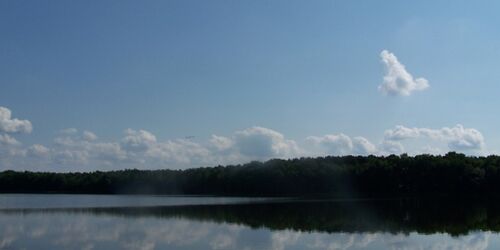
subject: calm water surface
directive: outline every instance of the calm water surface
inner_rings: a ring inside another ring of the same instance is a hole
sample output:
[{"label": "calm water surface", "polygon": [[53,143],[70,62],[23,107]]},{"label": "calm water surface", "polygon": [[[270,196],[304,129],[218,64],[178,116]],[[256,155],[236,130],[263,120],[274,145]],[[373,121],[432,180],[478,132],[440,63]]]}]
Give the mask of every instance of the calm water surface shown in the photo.
[{"label": "calm water surface", "polygon": [[492,201],[451,201],[402,199],[396,200],[331,200],[200,197],[143,196],[68,195],[0,195],[0,249],[499,249],[500,245],[500,203]]}]

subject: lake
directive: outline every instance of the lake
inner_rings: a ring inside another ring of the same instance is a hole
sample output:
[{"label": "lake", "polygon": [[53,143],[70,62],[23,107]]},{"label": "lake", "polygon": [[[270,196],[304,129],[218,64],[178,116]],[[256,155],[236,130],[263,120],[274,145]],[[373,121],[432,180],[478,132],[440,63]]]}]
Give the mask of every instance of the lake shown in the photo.
[{"label": "lake", "polygon": [[485,200],[392,199],[378,200],[355,200],[315,199],[172,196],[106,195],[52,195],[2,194],[0,198],[0,249],[498,249],[500,245],[500,202]]}]

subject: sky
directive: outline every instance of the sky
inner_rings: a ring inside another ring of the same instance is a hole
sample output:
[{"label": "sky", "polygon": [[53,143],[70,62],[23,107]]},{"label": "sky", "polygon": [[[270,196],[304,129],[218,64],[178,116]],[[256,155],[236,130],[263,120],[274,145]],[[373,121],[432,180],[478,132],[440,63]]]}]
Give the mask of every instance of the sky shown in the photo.
[{"label": "sky", "polygon": [[497,68],[500,54],[499,3],[495,1],[330,1],[152,1],[0,1],[0,169],[44,171],[86,171],[130,168],[147,169],[169,168],[173,169],[243,163],[256,160],[332,155],[444,154],[450,150],[472,155],[487,155],[500,153],[500,118],[497,114],[500,72]]}]

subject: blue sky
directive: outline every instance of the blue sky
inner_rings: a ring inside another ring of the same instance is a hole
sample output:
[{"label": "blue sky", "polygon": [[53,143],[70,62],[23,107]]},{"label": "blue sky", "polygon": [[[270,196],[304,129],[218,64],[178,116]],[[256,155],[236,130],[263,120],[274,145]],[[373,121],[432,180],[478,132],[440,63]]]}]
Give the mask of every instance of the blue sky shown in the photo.
[{"label": "blue sky", "polygon": [[[180,168],[280,158],[334,154],[444,153],[451,150],[483,155],[500,151],[497,110],[500,73],[497,69],[500,47],[498,3],[493,1],[477,3],[466,1],[421,1],[417,2],[383,1],[149,1],[1,1],[0,6],[0,107],[4,107],[0,122],[0,168],[69,171],[130,167],[147,168]],[[380,88],[392,69],[397,89],[389,93]],[[419,77],[427,82],[425,88],[407,92]],[[388,67],[383,61],[382,51],[398,62]],[[413,79],[400,81],[405,74],[410,74]]]}]

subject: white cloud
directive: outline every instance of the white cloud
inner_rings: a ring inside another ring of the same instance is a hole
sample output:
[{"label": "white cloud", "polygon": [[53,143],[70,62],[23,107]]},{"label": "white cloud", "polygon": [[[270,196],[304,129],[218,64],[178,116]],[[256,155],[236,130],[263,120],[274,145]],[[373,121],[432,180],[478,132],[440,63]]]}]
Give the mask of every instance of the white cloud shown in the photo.
[{"label": "white cloud", "polygon": [[95,143],[87,144],[91,147],[88,147],[88,151],[92,152],[93,155],[98,159],[106,161],[113,161],[111,162],[124,160],[128,157],[127,156],[126,152],[122,149],[119,143],[107,142],[98,142],[100,143]]},{"label": "white cloud", "polygon": [[270,249],[277,250],[282,250],[286,248],[288,247],[286,246],[294,246],[299,238],[302,236],[302,233],[289,230],[280,230],[282,231],[273,232],[271,235],[272,244],[272,248]]},{"label": "white cloud", "polygon": [[233,137],[234,145],[238,151],[240,153],[245,156],[261,160],[276,157],[293,157],[300,151],[295,141],[285,139],[285,137],[280,133],[271,129],[256,126],[241,131],[237,131]]},{"label": "white cloud", "polygon": [[0,134],[0,169],[14,169],[19,168],[19,160],[25,158],[26,154],[26,150],[23,148],[21,143],[11,136],[7,134]]},{"label": "white cloud", "polygon": [[465,128],[459,124],[452,128],[448,128],[446,127],[441,129],[441,133],[445,139],[449,140],[448,145],[450,149],[455,150],[478,150],[483,148],[485,143],[484,142],[484,138],[482,134],[478,130],[471,128]]},{"label": "white cloud", "polygon": [[19,132],[22,133],[31,133],[32,129],[32,125],[30,121],[26,120],[13,119],[11,116],[12,115],[11,111],[7,108],[3,107],[0,106],[0,132],[13,133]]},{"label": "white cloud", "polygon": [[54,153],[54,157],[53,159],[57,164],[64,165],[64,167],[73,167],[76,165],[83,165],[89,162],[89,154],[87,151],[83,150],[75,150],[61,149],[63,150],[58,150]]},{"label": "white cloud", "polygon": [[377,149],[375,145],[371,143],[368,139],[359,136],[352,138],[342,133],[338,134],[330,134],[319,137],[315,136],[311,136],[307,137],[308,141],[313,143],[313,145],[317,145],[326,150],[325,153],[335,155],[346,155],[350,154],[359,155],[366,155],[373,154],[377,153]]},{"label": "white cloud", "polygon": [[300,240],[304,241],[308,247],[307,249],[321,249],[336,250],[359,249],[365,249],[371,247],[367,247],[374,242],[381,240],[380,233],[343,233],[325,234],[321,233],[315,235],[315,237],[308,238],[304,237]]},{"label": "white cloud", "polygon": [[344,134],[340,133],[341,134],[333,134],[325,135],[321,137],[313,136],[308,137],[307,140],[319,145],[326,149],[329,154],[339,155],[343,155],[348,154],[352,151],[353,147],[352,141],[350,137]]},{"label": "white cloud", "polygon": [[213,145],[217,150],[222,151],[226,150],[232,147],[234,143],[231,138],[229,138],[222,136],[212,135],[211,139],[210,140],[211,145]]},{"label": "white cloud", "polygon": [[[348,233],[344,232],[331,233],[321,232],[304,232],[289,230],[254,230],[248,226],[231,223],[219,223],[212,221],[195,221],[184,218],[171,218],[164,220],[143,218],[135,221],[134,226],[130,226],[129,220],[110,220],[102,218],[98,218],[94,215],[82,212],[72,214],[72,216],[51,216],[44,213],[36,213],[30,214],[30,220],[19,219],[22,214],[7,215],[0,217],[0,249],[23,248],[36,240],[40,249],[80,249],[86,246],[107,246],[112,245],[120,249],[145,249],[168,248],[197,249],[202,248],[211,249],[317,249],[343,250],[352,249],[395,249],[418,250],[426,249],[439,250],[474,250],[495,249],[497,239],[495,233],[478,231],[471,232],[466,235],[452,236],[446,233],[426,234],[419,233],[369,232]],[[255,241],[260,242],[256,247]]]},{"label": "white cloud", "polygon": [[395,55],[386,50],[384,50],[379,54],[386,68],[386,74],[383,79],[383,83],[377,88],[385,94],[392,95],[397,95],[406,96],[410,95],[413,91],[420,91],[425,89],[429,87],[428,81],[424,78],[420,78],[414,79],[412,75],[406,70],[404,65],[400,63]]},{"label": "white cloud", "polygon": [[123,165],[123,161],[127,158],[127,154],[121,147],[120,143],[114,142],[100,142],[95,134],[89,131],[85,131],[80,135],[76,129],[67,129],[61,132],[62,136],[55,138],[53,147],[49,149],[52,160],[58,165],[72,167],[81,166],[79,167],[86,166],[95,169],[106,167],[115,167],[119,165]]},{"label": "white cloud", "polygon": [[438,147],[435,147],[427,145],[427,146],[422,147],[417,153],[418,154],[424,154],[439,155],[443,155],[447,153],[447,152]]},{"label": "white cloud", "polygon": [[[14,168],[19,169],[53,170],[62,171],[82,171],[133,168],[145,169],[168,168],[179,169],[193,167],[238,164],[256,160],[263,161],[274,158],[289,158],[306,156],[335,155],[376,155],[399,154],[406,152],[410,154],[445,152],[446,144],[449,150],[475,153],[484,147],[484,139],[481,133],[475,129],[465,128],[461,125],[439,129],[417,128],[399,126],[386,130],[380,143],[375,144],[363,136],[351,137],[342,133],[307,137],[303,145],[285,137],[282,133],[271,129],[257,126],[237,131],[226,136],[214,135],[204,141],[181,139],[160,140],[151,131],[126,129],[122,138],[115,140],[102,140],[90,131],[80,131],[76,129],[67,129],[58,134],[51,145],[34,144],[26,147],[9,134],[0,134],[0,169]],[[417,143],[403,146],[404,141],[409,143],[410,139],[417,139],[432,143],[428,145]],[[405,146],[409,146],[411,152],[405,151]]]},{"label": "white cloud", "polygon": [[146,167],[173,167],[177,168],[181,166],[197,166],[208,163],[212,157],[208,148],[198,143],[185,139],[178,139],[162,141],[158,141],[154,134],[145,130],[139,130],[127,129],[125,132],[125,136],[121,141],[120,145],[125,152],[129,163],[139,164]]},{"label": "white cloud", "polygon": [[387,249],[395,249],[418,250],[424,249],[441,250],[484,250],[489,248],[489,244],[491,232],[472,232],[468,234],[460,236],[452,236],[445,234],[438,237],[430,237],[427,235],[412,233],[408,235],[383,233],[385,234],[379,234],[381,242],[385,245]]},{"label": "white cloud", "polygon": [[234,248],[234,243],[235,245],[234,238],[228,235],[218,233],[215,237],[210,243],[210,245],[214,250],[223,249],[230,249],[231,247]]},{"label": "white cloud", "polygon": [[85,140],[89,141],[93,141],[97,139],[98,137],[92,132],[88,131],[84,131],[82,137]]},{"label": "white cloud", "polygon": [[402,144],[400,142],[394,141],[386,140],[384,141],[383,141],[379,147],[380,147],[380,153],[385,155],[386,154],[400,154],[404,152],[404,148]]},{"label": "white cloud", "polygon": [[50,153],[50,149],[46,147],[43,145],[38,144],[34,144],[28,148],[28,153],[31,157],[32,156],[43,158],[49,157]]},{"label": "white cloud", "polygon": [[69,146],[73,144],[74,144],[74,140],[70,137],[57,137],[54,139],[54,143],[61,146]]},{"label": "white cloud", "polygon": [[420,136],[420,129],[418,128],[409,128],[401,125],[397,125],[394,129],[389,129],[385,131],[384,135],[385,139],[397,141],[411,138],[415,138]]},{"label": "white cloud", "polygon": [[440,129],[418,128],[411,128],[399,125],[392,129],[386,130],[384,134],[385,141],[400,141],[413,138],[427,138],[429,139],[447,142],[450,150],[464,151],[473,150],[482,150],[485,144],[483,135],[477,130],[473,128],[464,128],[462,125],[458,124],[452,128],[444,127]]},{"label": "white cloud", "polygon": [[125,132],[126,136],[123,138],[122,143],[124,146],[130,149],[146,150],[157,142],[156,136],[151,133],[151,132],[144,130],[138,130],[138,131],[129,128],[129,129],[125,130]]},{"label": "white cloud", "polygon": [[10,136],[7,134],[0,134],[0,145],[9,146],[16,146],[22,144],[14,138]]},{"label": "white cloud", "polygon": [[360,155],[364,155],[375,154],[377,151],[377,149],[375,145],[370,142],[370,141],[363,137],[355,137],[352,139],[353,143],[353,150],[354,154]]},{"label": "white cloud", "polygon": [[19,157],[23,157],[25,155],[25,151],[21,148],[21,143],[14,138],[10,136],[7,134],[0,134],[0,168],[2,165],[9,166],[15,166],[16,161]]},{"label": "white cloud", "polygon": [[165,142],[157,143],[153,144],[145,153],[146,160],[149,158],[160,160],[165,163],[189,164],[193,163],[196,164],[200,164],[207,163],[211,156],[210,151],[201,144],[184,139],[178,139],[176,140],[169,140]]}]

